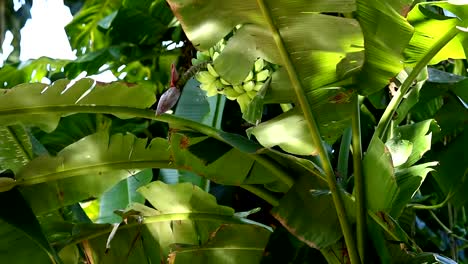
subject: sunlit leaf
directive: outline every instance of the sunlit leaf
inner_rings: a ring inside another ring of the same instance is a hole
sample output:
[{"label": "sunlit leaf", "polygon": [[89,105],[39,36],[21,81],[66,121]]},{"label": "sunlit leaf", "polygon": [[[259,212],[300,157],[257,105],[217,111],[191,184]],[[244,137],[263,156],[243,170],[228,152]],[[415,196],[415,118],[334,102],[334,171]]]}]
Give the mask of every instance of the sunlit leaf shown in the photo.
[{"label": "sunlit leaf", "polygon": [[[38,83],[30,84],[22,84],[8,90],[4,90],[2,95],[0,95],[0,121],[5,125],[24,123],[30,125],[34,124],[49,132],[55,129],[61,115],[57,109],[63,109],[63,112],[68,113],[67,108],[73,108],[75,112],[79,112],[77,106],[124,106],[142,108],[146,108],[152,105],[155,101],[154,94],[150,87],[143,85],[137,85],[132,87],[128,84],[120,83],[103,84],[89,79],[82,79],[76,82],[72,82],[65,80],[59,80],[50,85]],[[35,111],[41,111],[40,115]],[[132,97],[132,101],[127,99]],[[19,111],[23,114],[18,115]]]},{"label": "sunlit leaf", "polygon": [[169,263],[185,263],[189,262],[194,263],[224,263],[229,264],[240,263],[255,264],[260,262],[266,244],[270,233],[264,229],[255,226],[241,225],[223,225],[218,229],[212,233],[209,240],[199,246],[183,246],[175,247],[175,250],[169,256]]},{"label": "sunlit leaf", "polygon": [[373,211],[390,211],[398,193],[398,188],[396,179],[394,173],[391,154],[388,149],[380,139],[374,138],[371,142],[363,161],[363,170],[365,182],[367,204],[369,209]]}]

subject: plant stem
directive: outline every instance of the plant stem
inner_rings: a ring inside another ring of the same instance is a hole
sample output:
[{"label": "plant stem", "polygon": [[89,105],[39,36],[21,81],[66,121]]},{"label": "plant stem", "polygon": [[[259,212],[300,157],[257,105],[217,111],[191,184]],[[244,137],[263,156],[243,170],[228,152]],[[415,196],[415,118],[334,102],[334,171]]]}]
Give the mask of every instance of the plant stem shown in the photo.
[{"label": "plant stem", "polygon": [[360,110],[359,96],[355,94],[353,111],[352,114],[352,140],[354,181],[355,189],[356,204],[357,218],[356,222],[357,228],[357,244],[362,263],[366,263],[365,256],[366,258],[367,232],[367,213],[365,193],[365,184],[362,166],[362,154],[361,133]]},{"label": "plant stem", "polygon": [[252,193],[261,198],[270,204],[275,207],[279,205],[279,200],[266,190],[262,188],[257,187],[253,185],[240,185],[240,187]]},{"label": "plant stem", "polygon": [[441,203],[433,205],[412,204],[408,204],[407,206],[413,209],[419,209],[428,210],[432,210],[441,208],[447,204],[450,199],[453,196],[453,192],[449,192],[449,193],[445,199]]},{"label": "plant stem", "polygon": [[351,142],[352,134],[352,127],[348,127],[344,132],[341,140],[338,159],[337,169],[338,177],[342,179],[341,180],[342,182],[346,182],[348,178],[348,170],[349,154]]},{"label": "plant stem", "polygon": [[424,55],[418,62],[412,70],[388,105],[383,114],[378,124],[374,135],[381,139],[383,138],[390,123],[395,113],[398,106],[401,102],[408,91],[411,87],[414,81],[422,70],[439,51],[460,32],[458,28],[454,27],[441,37]]},{"label": "plant stem", "polygon": [[281,36],[273,21],[273,19],[264,1],[262,0],[257,0],[260,9],[268,25],[278,49],[284,65],[287,71],[298,101],[300,107],[304,115],[313,142],[316,147],[324,170],[326,175],[329,188],[332,194],[333,200],[340,224],[343,233],[350,258],[352,264],[360,263],[359,253],[356,249],[356,244],[353,237],[353,233],[345,210],[344,204],[341,198],[341,190],[338,189],[335,175],[319,132],[318,126],[312,113],[310,105],[298,76],[284,44]]}]

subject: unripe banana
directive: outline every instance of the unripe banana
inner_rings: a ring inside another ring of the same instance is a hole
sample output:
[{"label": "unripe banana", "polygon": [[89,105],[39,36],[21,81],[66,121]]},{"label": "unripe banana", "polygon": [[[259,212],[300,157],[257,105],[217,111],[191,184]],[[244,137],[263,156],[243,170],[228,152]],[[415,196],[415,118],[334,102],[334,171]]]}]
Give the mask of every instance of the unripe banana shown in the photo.
[{"label": "unripe banana", "polygon": [[196,78],[200,83],[205,84],[209,84],[215,81],[216,81],[216,77],[215,77],[207,71],[200,71],[196,76]]},{"label": "unripe banana", "polygon": [[247,82],[252,80],[254,76],[254,72],[252,71],[250,71],[246,78],[245,78],[243,82]]},{"label": "unripe banana", "polygon": [[192,59],[192,64],[195,65],[204,62],[210,61],[212,62],[207,64],[207,70],[198,73],[195,77],[201,84],[200,88],[205,91],[207,96],[213,96],[217,94],[224,94],[228,100],[237,100],[243,114],[252,100],[263,87],[265,82],[269,77],[271,75],[269,63],[261,58],[258,58],[254,63],[252,69],[245,78],[242,84],[233,85],[229,82],[221,77],[214,67],[215,66],[211,63],[216,60],[226,45],[226,41],[223,39],[206,51],[198,51],[196,58]]},{"label": "unripe banana", "polygon": [[217,89],[210,89],[212,90],[208,90],[206,96],[209,97],[217,95],[218,93]]},{"label": "unripe banana", "polygon": [[246,92],[253,91],[255,86],[255,82],[254,81],[251,81],[244,83],[243,88]]},{"label": "unripe banana", "polygon": [[261,58],[260,58],[255,62],[254,66],[255,68],[255,72],[260,72],[264,67],[264,60]]},{"label": "unripe banana", "polygon": [[222,78],[220,78],[221,83],[224,85],[227,85],[225,86],[231,85],[231,84]]},{"label": "unripe banana", "polygon": [[241,109],[241,112],[244,113],[246,111],[249,104],[251,100],[247,93],[245,93],[237,97],[237,101]]},{"label": "unripe banana", "polygon": [[233,88],[237,93],[241,94],[245,93],[245,91],[243,87],[239,85],[234,85]]},{"label": "unripe banana", "polygon": [[223,94],[228,98],[226,99],[232,100],[236,100],[236,98],[240,95],[242,94],[237,93],[232,87],[228,87],[224,89]]},{"label": "unripe banana", "polygon": [[206,51],[202,52],[198,51],[197,54],[197,59],[201,61],[209,61],[210,59],[210,57],[209,52]]},{"label": "unripe banana", "polygon": [[264,84],[263,82],[257,82],[257,83],[254,88],[254,91],[258,91],[256,92],[260,91],[261,87],[262,88]]},{"label": "unripe banana", "polygon": [[223,85],[219,79],[217,79],[214,83],[215,86],[218,91],[222,91],[223,90],[225,86]]},{"label": "unripe banana", "polygon": [[217,78],[218,76],[219,78],[219,75],[211,64],[207,64],[207,69],[209,73],[213,76]]},{"label": "unripe banana", "polygon": [[252,99],[257,95],[257,91],[248,91],[247,94],[248,95],[250,99]]},{"label": "unripe banana", "polygon": [[262,82],[266,80],[269,76],[269,70],[264,70],[262,71],[258,73],[257,73],[256,77],[256,81],[258,82]]}]

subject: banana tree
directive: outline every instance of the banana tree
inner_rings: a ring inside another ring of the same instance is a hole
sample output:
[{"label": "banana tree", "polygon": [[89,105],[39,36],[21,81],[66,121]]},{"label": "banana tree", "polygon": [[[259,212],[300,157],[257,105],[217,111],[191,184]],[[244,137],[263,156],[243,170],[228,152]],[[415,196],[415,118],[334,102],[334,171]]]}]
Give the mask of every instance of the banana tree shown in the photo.
[{"label": "banana tree", "polygon": [[[165,1],[89,1],[67,29],[76,48],[88,47],[89,52],[64,67],[65,76],[73,77],[81,70],[95,71],[108,61],[116,73],[122,72],[121,64],[112,59],[124,53],[130,78],[106,85],[89,79],[55,81],[51,84],[29,83],[6,89],[0,96],[1,145],[2,149],[0,188],[5,201],[15,201],[1,212],[3,244],[9,253],[0,255],[3,261],[23,263],[32,255],[41,263],[75,263],[84,259],[92,263],[148,262],[171,263],[260,263],[282,259],[286,262],[310,262],[311,258],[298,253],[310,248],[319,250],[321,259],[329,263],[455,263],[437,252],[425,252],[411,231],[415,222],[420,233],[428,232],[416,211],[426,209],[448,236],[452,259],[458,260],[466,239],[452,231],[464,217],[463,181],[467,164],[452,161],[466,144],[466,121],[465,50],[468,7],[455,1],[435,2],[346,0],[342,1],[217,1],[169,0]],[[210,183],[242,188],[267,202],[275,221],[271,226],[252,220],[257,209],[236,213],[232,207],[219,205],[209,191]],[[181,95],[173,113],[163,113],[168,107],[153,109],[163,82],[168,81],[173,57],[193,65],[185,68],[186,74],[178,82],[173,68],[169,91],[158,98],[162,101],[177,90],[169,106]],[[249,126],[240,133],[223,132],[223,109],[235,107]],[[183,44],[197,49],[192,54],[176,53],[161,45],[164,35],[180,33],[181,28],[188,38]],[[122,21],[140,22],[141,16],[156,23],[123,36],[118,30],[129,29]],[[447,228],[434,211],[447,205],[451,213],[461,212],[462,217],[451,216]],[[151,68],[141,51],[149,46],[161,53],[157,56],[150,54]],[[292,246],[290,258],[279,257],[276,247]],[[132,84],[136,76],[155,79],[156,85],[144,81]],[[152,133],[150,127],[167,123],[166,130]],[[452,74],[448,74],[448,59],[455,60]],[[83,41],[94,36],[103,40],[98,43]],[[151,168],[160,169],[158,182]],[[161,36],[152,36],[148,31],[159,32]],[[80,131],[76,137],[69,131]],[[168,184],[173,178],[178,184]]]}]

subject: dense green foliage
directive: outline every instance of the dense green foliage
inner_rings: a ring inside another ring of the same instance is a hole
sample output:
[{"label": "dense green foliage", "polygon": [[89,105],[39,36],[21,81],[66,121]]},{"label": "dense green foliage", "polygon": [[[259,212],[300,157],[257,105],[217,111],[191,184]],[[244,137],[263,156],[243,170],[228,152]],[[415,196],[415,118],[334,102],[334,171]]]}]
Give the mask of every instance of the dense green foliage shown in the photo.
[{"label": "dense green foliage", "polygon": [[[427,2],[407,0],[222,1],[208,0],[94,0],[65,2],[75,15],[65,30],[78,57],[74,61],[45,58],[19,62],[19,32],[31,5],[30,1],[15,13],[9,1],[0,2],[7,23],[0,23],[1,37],[8,30],[13,31],[15,51],[0,70],[0,190],[3,205],[0,211],[0,263],[132,263],[468,263],[466,255],[468,222],[465,208],[468,166],[468,112],[467,51],[468,6],[458,1]],[[79,76],[97,74],[109,68],[119,81],[104,84],[89,78],[73,79]],[[178,101],[172,111],[156,115],[157,104]],[[51,85],[37,82],[48,79]]]}]

